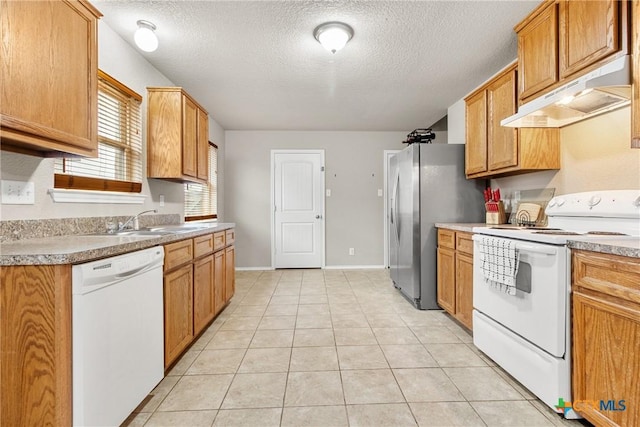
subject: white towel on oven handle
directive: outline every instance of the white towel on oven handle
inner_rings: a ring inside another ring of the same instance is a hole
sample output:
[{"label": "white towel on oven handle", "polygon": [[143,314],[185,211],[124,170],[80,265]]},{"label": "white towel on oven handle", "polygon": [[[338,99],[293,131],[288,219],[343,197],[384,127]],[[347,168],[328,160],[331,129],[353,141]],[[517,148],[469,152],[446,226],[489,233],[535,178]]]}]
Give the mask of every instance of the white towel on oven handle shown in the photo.
[{"label": "white towel on oven handle", "polygon": [[516,279],[519,263],[519,253],[516,247],[516,242],[511,240],[494,238],[495,237],[482,236],[480,240],[480,249],[482,253],[482,264],[481,269],[486,283],[492,287],[510,295],[516,295]]}]

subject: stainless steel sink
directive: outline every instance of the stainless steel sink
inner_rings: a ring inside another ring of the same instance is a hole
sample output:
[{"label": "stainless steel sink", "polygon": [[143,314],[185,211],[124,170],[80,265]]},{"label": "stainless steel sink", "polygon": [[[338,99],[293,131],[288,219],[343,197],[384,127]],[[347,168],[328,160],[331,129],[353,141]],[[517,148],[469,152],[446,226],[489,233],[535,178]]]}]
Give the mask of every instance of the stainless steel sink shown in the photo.
[{"label": "stainless steel sink", "polygon": [[202,226],[181,225],[169,225],[165,226],[151,227],[147,229],[150,232],[155,233],[159,232],[167,234],[180,234],[205,229],[210,227]]},{"label": "stainless steel sink", "polygon": [[113,233],[96,233],[90,235],[99,236],[110,236],[121,237],[125,236],[130,237],[160,237],[164,235],[169,235],[174,233],[166,231],[162,231],[158,230],[157,231],[153,231],[146,229],[140,230],[129,230],[117,231]]}]

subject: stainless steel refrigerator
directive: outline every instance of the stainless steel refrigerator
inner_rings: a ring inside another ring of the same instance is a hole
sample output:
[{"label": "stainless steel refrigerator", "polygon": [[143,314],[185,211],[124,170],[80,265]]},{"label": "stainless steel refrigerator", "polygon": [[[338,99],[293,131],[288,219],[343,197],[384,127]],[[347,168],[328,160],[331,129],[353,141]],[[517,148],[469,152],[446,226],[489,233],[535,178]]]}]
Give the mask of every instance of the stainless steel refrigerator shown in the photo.
[{"label": "stainless steel refrigerator", "polygon": [[438,309],[436,292],[437,268],[436,264],[437,232],[434,224],[440,222],[484,222],[484,207],[483,190],[485,186],[485,180],[466,180],[464,169],[464,145],[456,144],[439,144],[412,144],[391,157],[389,179],[389,237],[390,273],[395,287],[415,306],[420,309]]}]

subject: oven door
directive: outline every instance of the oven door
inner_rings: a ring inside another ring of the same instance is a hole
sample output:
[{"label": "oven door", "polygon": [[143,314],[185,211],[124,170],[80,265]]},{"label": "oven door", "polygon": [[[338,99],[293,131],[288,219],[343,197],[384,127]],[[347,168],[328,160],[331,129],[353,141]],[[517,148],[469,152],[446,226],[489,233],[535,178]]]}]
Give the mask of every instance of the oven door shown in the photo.
[{"label": "oven door", "polygon": [[486,283],[481,268],[484,257],[479,244],[480,235],[476,234],[474,240],[473,285],[473,304],[475,309],[536,346],[556,357],[563,357],[566,351],[565,347],[567,326],[567,305],[570,279],[569,250],[565,247],[517,240],[517,247],[520,257],[518,273],[516,279],[517,294],[512,296],[492,287]]}]

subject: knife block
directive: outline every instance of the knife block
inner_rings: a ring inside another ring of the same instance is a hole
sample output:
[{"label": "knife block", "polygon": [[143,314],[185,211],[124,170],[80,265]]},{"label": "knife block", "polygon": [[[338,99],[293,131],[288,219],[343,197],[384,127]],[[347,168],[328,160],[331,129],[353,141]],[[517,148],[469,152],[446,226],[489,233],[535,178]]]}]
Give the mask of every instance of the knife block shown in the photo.
[{"label": "knife block", "polygon": [[486,214],[486,224],[502,224],[506,223],[506,217],[504,209],[504,205],[501,200],[497,202],[485,202]]}]

